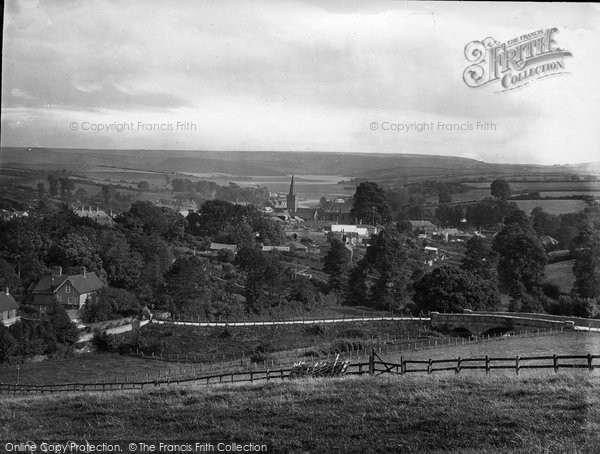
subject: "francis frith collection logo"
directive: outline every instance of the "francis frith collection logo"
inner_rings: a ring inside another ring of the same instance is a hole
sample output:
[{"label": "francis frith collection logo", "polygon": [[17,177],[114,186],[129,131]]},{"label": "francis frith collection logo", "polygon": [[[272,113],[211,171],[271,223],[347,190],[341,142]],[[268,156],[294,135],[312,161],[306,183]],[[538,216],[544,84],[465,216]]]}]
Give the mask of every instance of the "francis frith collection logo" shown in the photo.
[{"label": "francis frith collection logo", "polygon": [[573,55],[569,51],[559,48],[555,40],[558,28],[548,28],[535,31],[512,39],[502,44],[490,36],[481,41],[472,41],[466,45],[464,53],[466,58],[470,63],[463,73],[463,79],[467,86],[475,88],[498,82],[502,88],[498,91],[509,91],[526,85],[534,80],[566,73],[565,63],[564,59]]}]

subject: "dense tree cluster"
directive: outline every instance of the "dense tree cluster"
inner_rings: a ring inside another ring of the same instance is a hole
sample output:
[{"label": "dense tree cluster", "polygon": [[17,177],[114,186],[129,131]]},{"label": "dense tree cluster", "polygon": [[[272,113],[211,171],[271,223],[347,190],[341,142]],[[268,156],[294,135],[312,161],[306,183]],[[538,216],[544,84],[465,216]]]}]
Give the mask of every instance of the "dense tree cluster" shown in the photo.
[{"label": "dense tree cluster", "polygon": [[192,199],[201,202],[210,199],[232,202],[244,202],[257,204],[263,202],[269,198],[269,190],[265,187],[242,187],[232,182],[225,186],[221,186],[211,181],[202,180],[194,182],[188,179],[174,178],[171,182],[173,193],[184,194],[186,198]]},{"label": "dense tree cluster", "polygon": [[378,234],[371,237],[371,243],[367,250],[365,255],[351,272],[347,300],[349,304],[366,305],[388,310],[398,308],[407,303],[412,292],[412,284],[422,271],[423,263],[423,252],[411,235],[407,235],[401,232],[393,225],[389,225]]},{"label": "dense tree cluster", "polygon": [[416,310],[426,312],[430,311],[449,312],[461,312],[465,309],[478,310],[496,310],[500,302],[499,292],[494,285],[490,285],[490,281],[480,276],[453,266],[444,265],[431,271],[414,284],[415,292],[414,299]]},{"label": "dense tree cluster", "polygon": [[[82,315],[85,321],[92,322],[139,314],[142,307],[148,305],[174,313],[198,315],[204,317],[230,317],[266,311],[305,309],[320,301],[319,290],[311,281],[303,282],[290,272],[280,256],[261,252],[260,246],[285,244],[286,237],[281,225],[260,213],[256,208],[217,200],[206,201],[197,212],[192,212],[186,219],[176,211],[147,202],[134,202],[127,211],[115,217],[114,225],[100,224],[89,218],[77,216],[67,205],[56,206],[42,199],[30,212],[30,216],[0,222],[0,284],[9,287],[12,295],[22,302],[28,298],[27,291],[53,266],[61,266],[66,274],[79,274],[83,266],[90,272],[95,272],[107,286],[86,305]],[[48,339],[55,339],[58,344],[69,345],[70,340],[62,335],[62,327],[52,334],[37,337],[41,346],[27,350],[27,355],[48,352],[55,347]],[[211,241],[234,244],[240,248],[237,260],[230,250],[213,255],[206,251]],[[22,321],[11,326],[11,336],[21,343],[16,333],[31,322]],[[44,332],[44,317],[31,313],[29,317],[40,321],[32,323]],[[13,345],[8,339],[6,345]]]}]

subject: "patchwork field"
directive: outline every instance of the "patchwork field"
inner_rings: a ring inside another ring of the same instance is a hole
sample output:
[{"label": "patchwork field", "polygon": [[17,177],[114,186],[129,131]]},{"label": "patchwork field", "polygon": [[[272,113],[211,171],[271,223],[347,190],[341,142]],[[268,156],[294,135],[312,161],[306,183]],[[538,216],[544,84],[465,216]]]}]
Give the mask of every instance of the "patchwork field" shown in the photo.
[{"label": "patchwork field", "polygon": [[196,388],[188,387],[143,391],[58,395],[35,397],[3,397],[0,407],[0,439],[55,440],[180,440],[216,443],[220,441],[261,444],[267,444],[268,452],[448,452],[474,453],[523,452],[595,452],[600,443],[600,379],[597,372],[562,372],[558,374],[539,373],[533,376],[514,377],[462,375],[457,377],[440,375],[353,377],[338,379],[319,379]]},{"label": "patchwork field", "polygon": [[566,213],[571,213],[581,211],[587,206],[586,202],[579,200],[517,200],[513,201],[518,205],[519,208],[529,214],[536,207],[542,207],[547,213],[555,215]]}]

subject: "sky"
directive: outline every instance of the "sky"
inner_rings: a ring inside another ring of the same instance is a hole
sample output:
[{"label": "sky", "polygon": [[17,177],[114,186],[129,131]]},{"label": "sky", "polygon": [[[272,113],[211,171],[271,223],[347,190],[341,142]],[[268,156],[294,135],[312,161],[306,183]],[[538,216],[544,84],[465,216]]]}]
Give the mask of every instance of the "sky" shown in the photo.
[{"label": "sky", "polygon": [[[5,4],[2,65],[2,146],[135,149],[244,150],[385,153],[408,153],[462,156],[490,162],[557,164],[599,161],[600,117],[600,5],[564,3],[466,3],[375,1],[153,0],[8,0]],[[555,44],[573,55],[564,59],[564,74],[536,80],[518,89],[503,92],[499,82],[473,89],[465,84],[463,74],[468,65],[464,49],[468,43],[491,37],[502,43],[531,32],[556,27]],[[416,130],[418,124],[429,124],[428,130]]]}]

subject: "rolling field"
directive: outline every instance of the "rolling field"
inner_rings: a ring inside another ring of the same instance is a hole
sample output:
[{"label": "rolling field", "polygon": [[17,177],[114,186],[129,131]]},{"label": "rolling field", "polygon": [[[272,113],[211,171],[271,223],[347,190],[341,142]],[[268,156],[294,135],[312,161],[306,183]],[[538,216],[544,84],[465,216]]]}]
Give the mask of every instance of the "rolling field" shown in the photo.
[{"label": "rolling field", "polygon": [[546,277],[545,282],[552,283],[558,285],[561,292],[568,293],[570,292],[575,280],[575,277],[572,269],[575,262],[574,260],[569,260],[546,265],[546,271],[545,269]]},{"label": "rolling field", "polygon": [[600,379],[597,372],[556,373],[517,377],[461,375],[347,377],[338,379],[315,379],[257,384],[229,385],[195,388],[191,386],[157,390],[102,393],[82,393],[29,397],[0,397],[0,439],[55,440],[180,440],[216,443],[220,441],[268,445],[268,452],[455,452],[468,453],[595,452],[600,443]]},{"label": "rolling field", "polygon": [[[532,337],[508,337],[488,342],[460,346],[442,347],[403,353],[404,359],[422,360],[433,359],[469,358],[481,358],[486,356],[495,357],[538,356],[557,354],[558,355],[567,355],[600,354],[600,333],[578,331]],[[400,359],[400,355],[390,355],[389,360],[394,361]]]},{"label": "rolling field", "polygon": [[369,342],[371,338],[405,336],[412,338],[441,336],[431,331],[418,333],[420,322],[409,323],[401,322],[349,322],[329,325],[308,325],[253,327],[201,328],[186,326],[158,325],[145,325],[140,332],[142,340],[162,346],[165,355],[202,355],[204,362],[214,358],[214,365],[207,363],[185,363],[171,362],[105,353],[76,354],[69,358],[23,363],[18,373],[16,365],[0,365],[0,383],[16,383],[19,376],[20,383],[33,384],[46,384],[116,381],[132,381],[138,378],[172,377],[235,367],[229,361],[251,356],[254,349],[261,347],[268,351],[277,352],[315,346],[323,350],[339,351],[347,346],[350,338],[353,343]]},{"label": "rolling field", "polygon": [[195,365],[159,361],[134,357],[114,355],[108,354],[82,354],[70,358],[58,359],[36,362],[27,362],[21,365],[18,373],[16,365],[0,365],[0,383],[16,383],[19,375],[20,383],[44,385],[62,383],[105,382],[112,381],[131,381],[137,378],[144,378],[155,379],[157,375],[164,376],[169,374],[173,376],[180,374],[184,375],[193,371]]},{"label": "rolling field", "polygon": [[[509,181],[509,184],[513,192],[544,191],[559,191],[564,192],[583,191],[587,191],[591,190],[600,191],[600,182],[570,181],[539,181],[513,182]],[[487,188],[489,190],[491,184],[491,180],[486,182],[473,182],[467,183],[468,186],[481,189]]]},{"label": "rolling field", "polygon": [[571,213],[581,211],[587,206],[586,202],[579,200],[517,200],[513,201],[518,205],[519,208],[529,214],[536,207],[542,207],[547,213],[555,215],[566,213]]}]

